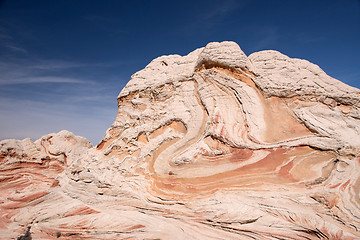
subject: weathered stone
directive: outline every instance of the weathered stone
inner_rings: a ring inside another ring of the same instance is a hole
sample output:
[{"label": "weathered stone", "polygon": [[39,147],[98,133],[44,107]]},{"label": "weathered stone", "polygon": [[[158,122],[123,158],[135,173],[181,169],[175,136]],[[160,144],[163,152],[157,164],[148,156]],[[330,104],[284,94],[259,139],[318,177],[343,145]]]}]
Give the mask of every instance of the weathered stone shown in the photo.
[{"label": "weathered stone", "polygon": [[33,143],[30,139],[0,141],[0,187],[1,191],[0,238],[15,238],[25,232],[34,239],[119,239],[354,239],[360,239],[360,109],[360,91],[328,76],[317,66],[304,60],[290,58],[275,51],[263,51],[246,56],[235,42],[210,43],[184,57],[176,55],[163,56],[154,60],[144,69],[135,74],[118,96],[118,115],[98,146],[92,147],[88,141],[65,131],[45,136]]}]

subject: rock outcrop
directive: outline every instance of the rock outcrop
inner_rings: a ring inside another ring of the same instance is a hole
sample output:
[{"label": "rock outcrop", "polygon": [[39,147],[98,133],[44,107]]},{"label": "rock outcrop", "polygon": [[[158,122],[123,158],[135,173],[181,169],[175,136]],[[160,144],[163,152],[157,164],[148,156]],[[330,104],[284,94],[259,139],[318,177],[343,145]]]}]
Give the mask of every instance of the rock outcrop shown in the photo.
[{"label": "rock outcrop", "polygon": [[211,43],[185,56],[173,55],[156,58],[144,69],[134,74],[118,97],[118,115],[102,140],[95,148],[85,139],[65,131],[45,136],[33,143],[30,139],[0,141],[0,187],[1,191],[0,238],[7,239],[27,235],[34,239],[296,239],[360,239],[360,91],[326,75],[319,67],[305,60],[293,59],[275,51],[265,51],[254,53],[247,57],[236,43],[232,42]]}]

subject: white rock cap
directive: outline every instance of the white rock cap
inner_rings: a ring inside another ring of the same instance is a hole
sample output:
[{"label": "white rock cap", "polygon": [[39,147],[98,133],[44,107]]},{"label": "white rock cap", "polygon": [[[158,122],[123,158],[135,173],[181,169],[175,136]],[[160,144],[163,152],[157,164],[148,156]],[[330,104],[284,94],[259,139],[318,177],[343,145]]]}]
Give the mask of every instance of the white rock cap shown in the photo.
[{"label": "white rock cap", "polygon": [[247,69],[252,71],[253,67],[250,61],[237,43],[229,41],[225,41],[223,42],[214,42],[207,44],[205,48],[199,48],[185,56],[176,55],[162,56],[155,59],[148,64],[143,70],[139,71],[132,75],[131,79],[125,87],[119,94],[118,98],[125,96],[132,92],[139,90],[140,91],[149,88],[155,88],[166,83],[175,82],[187,79],[193,75],[195,70],[196,70],[204,64],[207,67],[218,66],[235,69]]},{"label": "white rock cap", "polygon": [[223,42],[212,42],[206,45],[206,46],[201,53],[197,61],[196,68],[201,67],[202,64],[209,67],[214,66],[219,66],[227,68],[240,69],[245,69],[252,70],[252,65],[248,58],[238,45],[234,42],[230,41],[225,41]]}]

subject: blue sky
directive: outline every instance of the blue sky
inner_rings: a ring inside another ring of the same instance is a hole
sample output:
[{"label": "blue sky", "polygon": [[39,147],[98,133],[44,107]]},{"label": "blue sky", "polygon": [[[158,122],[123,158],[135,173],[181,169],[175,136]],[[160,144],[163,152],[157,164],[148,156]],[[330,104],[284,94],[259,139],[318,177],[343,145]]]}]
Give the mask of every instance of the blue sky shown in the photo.
[{"label": "blue sky", "polygon": [[29,137],[35,140],[43,135],[65,129],[87,138],[94,144],[98,143],[114,120],[117,112],[116,97],[133,73],[143,68],[153,59],[161,55],[176,54],[184,55],[197,48],[205,46],[208,42],[230,40],[237,42],[246,54],[268,49],[277,50],[291,57],[306,59],[320,66],[327,74],[355,87],[360,88],[360,1],[354,0],[325,1],[319,0],[270,0],[174,1],[127,1],[63,0],[59,1],[37,0],[0,0],[0,139],[13,138],[21,139]]}]

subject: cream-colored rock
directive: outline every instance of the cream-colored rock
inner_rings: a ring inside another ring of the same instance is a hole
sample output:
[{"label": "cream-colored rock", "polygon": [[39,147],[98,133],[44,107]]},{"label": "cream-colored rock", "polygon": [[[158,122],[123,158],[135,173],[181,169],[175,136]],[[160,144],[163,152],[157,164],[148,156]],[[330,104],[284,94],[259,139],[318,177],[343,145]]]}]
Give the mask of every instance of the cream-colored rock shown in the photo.
[{"label": "cream-colored rock", "polygon": [[54,239],[58,237],[66,239],[360,239],[360,114],[359,107],[360,91],[328,76],[317,66],[304,60],[292,59],[275,51],[264,51],[246,56],[235,42],[211,43],[183,57],[178,55],[164,56],[155,59],[144,69],[134,74],[118,97],[118,115],[98,146],[92,147],[87,140],[65,131],[45,136],[33,143],[30,139],[0,141],[0,186],[1,192],[0,239],[15,238],[28,231],[34,239]]},{"label": "cream-colored rock", "polygon": [[293,58],[291,58],[276,51],[270,50],[253,53],[249,57],[254,67],[254,71],[257,76],[254,81],[266,96],[276,96],[290,98],[288,97],[300,96],[315,101],[320,101],[325,103],[328,105],[340,103],[339,104],[353,105],[359,108],[360,100],[360,90],[347,85],[327,75],[320,67],[305,60]]},{"label": "cream-colored rock", "polygon": [[197,69],[204,65],[206,67],[219,66],[225,68],[229,68],[239,70],[245,69],[250,70],[254,69],[251,63],[245,54],[238,45],[234,42],[229,41],[225,41],[220,43],[218,42],[214,42],[210,43],[203,49],[198,57],[196,65]]},{"label": "cream-colored rock", "polygon": [[127,96],[131,92],[144,90],[148,88],[153,89],[163,85],[167,83],[171,83],[173,84],[191,77],[194,72],[199,55],[203,49],[201,48],[190,53],[186,56],[175,55],[163,56],[157,58],[152,61],[142,70],[138,72],[131,76],[131,79],[125,87],[120,93],[118,98],[123,96]]}]

